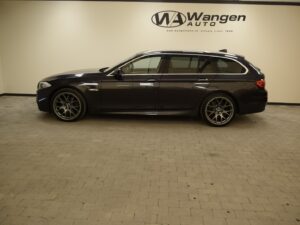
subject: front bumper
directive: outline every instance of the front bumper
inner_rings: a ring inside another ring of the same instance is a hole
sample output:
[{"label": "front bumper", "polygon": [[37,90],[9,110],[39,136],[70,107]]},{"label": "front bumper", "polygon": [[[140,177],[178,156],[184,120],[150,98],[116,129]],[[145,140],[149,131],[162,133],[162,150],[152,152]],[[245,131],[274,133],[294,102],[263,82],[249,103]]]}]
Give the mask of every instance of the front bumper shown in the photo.
[{"label": "front bumper", "polygon": [[40,111],[49,112],[50,112],[51,92],[51,88],[47,88],[38,90],[37,89],[36,102]]}]

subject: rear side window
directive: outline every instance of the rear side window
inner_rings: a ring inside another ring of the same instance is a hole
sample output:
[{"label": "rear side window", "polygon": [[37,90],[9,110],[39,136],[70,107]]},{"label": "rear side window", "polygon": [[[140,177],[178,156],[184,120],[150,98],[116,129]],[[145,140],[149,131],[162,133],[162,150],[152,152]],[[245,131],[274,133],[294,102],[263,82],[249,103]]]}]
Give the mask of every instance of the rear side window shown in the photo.
[{"label": "rear side window", "polygon": [[195,73],[216,74],[221,73],[240,74],[245,72],[246,70],[242,65],[235,61],[230,59],[215,57],[203,56],[183,55],[181,56],[169,56],[169,62],[167,68],[167,73],[182,74],[180,73],[186,74]]},{"label": "rear side window", "polygon": [[199,58],[198,56],[171,56],[169,59],[168,69],[168,73],[196,73],[198,72],[198,68]]},{"label": "rear side window", "polygon": [[236,73],[238,74],[243,73],[246,71],[244,67],[242,66],[237,62],[233,60],[229,59],[214,57],[200,57],[199,64],[199,72],[202,73]]}]

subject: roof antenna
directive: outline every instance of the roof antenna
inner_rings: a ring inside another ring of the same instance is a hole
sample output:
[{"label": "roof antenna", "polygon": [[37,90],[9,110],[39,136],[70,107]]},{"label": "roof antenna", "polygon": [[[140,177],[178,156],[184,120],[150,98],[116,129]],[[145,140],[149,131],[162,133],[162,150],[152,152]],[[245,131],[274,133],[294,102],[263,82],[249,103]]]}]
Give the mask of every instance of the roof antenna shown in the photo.
[{"label": "roof antenna", "polygon": [[227,49],[223,49],[219,50],[219,52],[222,52],[227,53]]}]

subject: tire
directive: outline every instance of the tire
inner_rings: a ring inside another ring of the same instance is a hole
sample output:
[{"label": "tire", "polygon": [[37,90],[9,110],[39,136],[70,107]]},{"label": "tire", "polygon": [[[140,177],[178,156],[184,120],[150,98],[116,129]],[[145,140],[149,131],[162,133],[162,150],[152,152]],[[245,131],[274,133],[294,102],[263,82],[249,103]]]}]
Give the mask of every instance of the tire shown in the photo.
[{"label": "tire", "polygon": [[235,102],[229,95],[222,93],[218,93],[210,95],[203,101],[200,111],[200,113],[202,117],[209,125],[219,127],[224,126],[230,123],[233,119],[236,113],[236,107]]},{"label": "tire", "polygon": [[65,88],[58,90],[53,96],[51,102],[51,109],[54,115],[60,120],[68,122],[75,121],[84,117],[86,113],[87,105],[86,107],[86,102],[82,95],[77,91],[73,89],[69,88]]}]

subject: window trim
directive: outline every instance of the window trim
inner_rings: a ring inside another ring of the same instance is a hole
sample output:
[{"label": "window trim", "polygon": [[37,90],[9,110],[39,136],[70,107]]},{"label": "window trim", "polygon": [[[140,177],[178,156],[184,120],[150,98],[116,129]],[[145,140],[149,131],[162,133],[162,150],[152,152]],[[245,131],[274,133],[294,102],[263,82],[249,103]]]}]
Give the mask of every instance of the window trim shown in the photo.
[{"label": "window trim", "polygon": [[245,72],[243,73],[170,73],[162,72],[164,73],[146,74],[122,74],[127,76],[142,75],[160,75],[158,76],[165,75],[244,75],[248,74],[249,70],[245,65],[236,59],[235,58],[226,56],[227,55],[221,56],[210,55],[208,54],[190,53],[184,54],[186,53],[155,53],[153,54],[148,54],[140,56],[129,61],[119,66],[107,75],[108,76],[114,76],[113,74],[117,69],[121,69],[121,67],[125,66],[130,63],[141,58],[145,57],[158,56],[168,55],[191,56],[196,56],[200,57],[202,56],[209,57],[222,58],[234,61],[241,65],[245,70]]},{"label": "window trim", "polygon": [[203,57],[201,56],[208,57],[221,58],[230,60],[235,62],[241,65],[245,70],[245,72],[243,73],[167,73],[163,73],[163,75],[244,75],[248,74],[249,70],[246,66],[237,60],[231,57],[221,56],[217,56],[206,54],[177,54],[167,53],[165,54],[172,55],[189,56],[194,56]]}]

